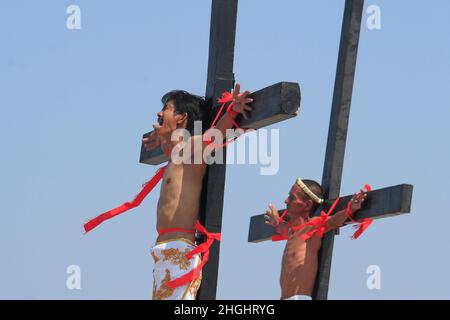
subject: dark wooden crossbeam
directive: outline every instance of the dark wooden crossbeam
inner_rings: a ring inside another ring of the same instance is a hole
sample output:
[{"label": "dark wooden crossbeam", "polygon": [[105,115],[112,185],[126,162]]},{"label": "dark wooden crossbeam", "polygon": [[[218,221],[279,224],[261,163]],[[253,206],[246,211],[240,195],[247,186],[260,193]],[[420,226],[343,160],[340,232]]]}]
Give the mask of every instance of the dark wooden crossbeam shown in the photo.
[{"label": "dark wooden crossbeam", "polygon": [[[354,219],[370,218],[375,219],[385,218],[409,213],[411,208],[411,202],[412,198],[413,186],[408,184],[399,185],[370,191],[363,208],[355,214]],[[256,243],[268,240],[270,240],[272,236],[276,234],[275,230],[272,226],[265,224],[264,214],[251,216],[248,240],[248,242]],[[344,197],[341,197],[333,213],[335,213],[345,208],[353,195],[349,195]],[[323,210],[327,211],[335,199],[326,202]],[[286,209],[278,210],[280,215]],[[347,224],[352,223],[348,219]]]},{"label": "dark wooden crossbeam", "polygon": [[[236,120],[240,127],[247,128],[257,129],[282,121],[289,119],[295,116],[299,113],[300,101],[301,97],[299,84],[290,82],[280,82],[255,92],[250,96],[254,99],[254,103],[252,104],[253,110],[250,117],[246,119],[240,117]],[[168,161],[168,157],[162,152],[161,148],[145,151],[143,144],[141,147],[140,163],[155,165]],[[151,132],[144,134],[146,138]],[[217,108],[214,110],[217,112]]]}]

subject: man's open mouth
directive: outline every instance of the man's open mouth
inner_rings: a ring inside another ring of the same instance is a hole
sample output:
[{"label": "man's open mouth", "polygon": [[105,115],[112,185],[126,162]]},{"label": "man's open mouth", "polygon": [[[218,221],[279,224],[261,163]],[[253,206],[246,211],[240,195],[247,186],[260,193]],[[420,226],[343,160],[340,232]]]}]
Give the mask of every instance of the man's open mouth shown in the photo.
[{"label": "man's open mouth", "polygon": [[163,124],[163,118],[162,117],[158,117],[157,121],[160,126],[164,125]]}]

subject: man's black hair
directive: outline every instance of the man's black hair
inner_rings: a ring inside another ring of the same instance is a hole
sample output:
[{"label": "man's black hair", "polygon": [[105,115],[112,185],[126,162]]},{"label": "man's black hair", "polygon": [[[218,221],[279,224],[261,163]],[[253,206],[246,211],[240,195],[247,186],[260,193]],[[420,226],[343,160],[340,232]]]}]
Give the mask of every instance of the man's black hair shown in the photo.
[{"label": "man's black hair", "polygon": [[[176,114],[180,114],[187,113],[188,118],[187,125],[186,129],[193,135],[194,125],[194,121],[202,121],[206,106],[206,101],[203,97],[191,94],[188,92],[181,90],[174,90],[165,94],[161,99],[164,106],[170,101],[172,101],[174,105]],[[203,132],[205,129],[203,127]]]}]

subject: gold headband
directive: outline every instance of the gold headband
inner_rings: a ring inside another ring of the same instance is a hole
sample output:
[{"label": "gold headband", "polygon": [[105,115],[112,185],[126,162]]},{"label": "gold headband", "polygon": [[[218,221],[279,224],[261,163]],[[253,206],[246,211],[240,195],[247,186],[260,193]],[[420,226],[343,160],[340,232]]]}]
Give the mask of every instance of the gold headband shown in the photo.
[{"label": "gold headband", "polygon": [[299,177],[296,181],[296,184],[316,203],[321,204],[325,201],[324,200],[320,198],[312,192],[300,178]]}]

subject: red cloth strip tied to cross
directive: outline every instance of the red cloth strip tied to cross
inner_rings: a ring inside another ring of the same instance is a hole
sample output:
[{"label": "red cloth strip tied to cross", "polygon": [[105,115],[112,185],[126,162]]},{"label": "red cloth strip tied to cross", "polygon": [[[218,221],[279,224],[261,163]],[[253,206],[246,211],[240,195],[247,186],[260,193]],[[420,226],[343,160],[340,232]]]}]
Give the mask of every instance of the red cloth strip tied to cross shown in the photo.
[{"label": "red cloth strip tied to cross", "polygon": [[[346,214],[349,219],[353,222],[357,224],[353,226],[356,230],[357,229],[353,235],[352,235],[351,239],[355,240],[372,224],[373,220],[374,219],[368,218],[366,218],[358,220],[354,220],[352,216],[351,210],[350,209],[351,203],[350,201],[347,205],[346,210]],[[366,184],[363,189],[366,192],[370,192],[372,187],[368,184]]]},{"label": "red cloth strip tied to cross", "polygon": [[[301,235],[302,240],[306,241],[308,239],[314,234],[316,234],[321,238],[326,231],[326,222],[329,216],[332,212],[340,199],[338,197],[330,208],[327,213],[321,210],[321,215],[317,218],[310,221],[297,226],[292,227],[292,232],[298,231],[308,226],[312,226],[313,229],[306,233]],[[292,226],[289,222],[285,229],[285,232],[280,232],[278,228],[284,217],[287,213],[287,210],[285,210],[278,223],[276,229],[279,234],[272,236],[272,241],[288,240],[288,236],[287,229]]]},{"label": "red cloth strip tied to cross", "polygon": [[236,111],[232,110],[233,102],[233,94],[230,92],[226,91],[222,93],[222,97],[218,98],[217,99],[218,102],[222,104],[218,112],[215,117],[214,121],[212,123],[210,128],[212,128],[216,123],[226,104],[226,103],[231,102],[227,108],[226,111],[229,118],[235,127],[240,128],[238,124],[235,121],[232,116],[238,115]]},{"label": "red cloth strip tied to cross", "polygon": [[[237,123],[234,118],[238,113],[232,109],[233,103],[233,93],[226,91],[222,93],[222,97],[216,99],[221,105],[209,129],[212,129],[216,123],[224,108],[227,103],[230,103],[226,109],[226,112],[228,117],[236,128],[246,130],[252,130],[249,128],[245,129],[240,127]],[[205,135],[204,141],[208,142],[208,145],[214,144],[213,145],[214,148],[218,148],[225,147],[229,144],[235,141],[239,137],[234,137],[234,138],[225,142],[226,143],[217,144],[211,141],[211,137],[209,137],[207,130],[204,135]]]},{"label": "red cloth strip tied to cross", "polygon": [[172,280],[167,282],[166,285],[169,288],[175,288],[184,285],[193,281],[199,278],[203,267],[208,261],[210,252],[210,248],[214,240],[221,241],[221,233],[210,233],[201,225],[199,221],[197,221],[194,228],[196,230],[189,230],[178,228],[164,229],[158,230],[159,235],[171,232],[178,231],[192,233],[196,232],[202,234],[206,236],[206,241],[196,246],[193,250],[186,254],[186,258],[189,260],[196,254],[202,255],[201,263],[196,267],[189,272],[184,275]]},{"label": "red cloth strip tied to cross", "polygon": [[145,198],[153,189],[159,182],[162,178],[166,169],[167,165],[166,166],[159,168],[153,177],[144,185],[142,189],[131,202],[127,202],[94,218],[90,220],[84,224],[84,228],[86,233],[90,231],[105,221],[114,217],[124,212],[136,207],[140,205]]},{"label": "red cloth strip tied to cross", "polygon": [[321,215],[318,219],[314,219],[297,227],[294,227],[295,231],[296,231],[308,226],[312,226],[314,228],[313,229],[304,234],[301,235],[301,239],[304,241],[308,240],[310,238],[315,234],[320,238],[322,238],[325,232],[327,232],[327,222],[328,218],[335,208],[338,203],[340,198],[337,198],[329,209],[327,213],[323,211],[321,211]]},{"label": "red cloth strip tied to cross", "polygon": [[[313,227],[311,230],[301,235],[301,239],[305,241],[311,238],[315,233],[320,239],[328,231],[327,222],[328,218],[338,203],[340,198],[337,198],[334,202],[330,208],[327,213],[321,210],[321,215],[317,218],[310,221],[297,226],[292,227],[292,232],[298,231],[308,226]],[[357,224],[353,227],[357,229],[351,238],[354,240],[358,238],[372,223],[374,219],[366,218],[358,220],[354,220],[350,209],[351,205],[351,200],[347,205],[345,213],[350,220]],[[284,232],[280,232],[279,225],[284,221],[284,217],[287,213],[286,209],[282,215],[276,226],[277,235],[272,236],[272,241],[280,241],[288,239],[288,228],[291,227],[290,223],[285,227]],[[366,192],[370,192],[372,187],[368,184],[366,184],[363,190]]]},{"label": "red cloth strip tied to cross", "polygon": [[279,227],[282,222],[285,222],[284,218],[287,214],[287,210],[284,210],[275,228],[277,233],[277,235],[272,236],[272,241],[274,242],[278,241],[287,240],[288,238],[288,228],[290,227],[290,223],[288,222],[284,230],[284,232],[280,231]]}]

